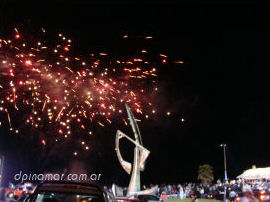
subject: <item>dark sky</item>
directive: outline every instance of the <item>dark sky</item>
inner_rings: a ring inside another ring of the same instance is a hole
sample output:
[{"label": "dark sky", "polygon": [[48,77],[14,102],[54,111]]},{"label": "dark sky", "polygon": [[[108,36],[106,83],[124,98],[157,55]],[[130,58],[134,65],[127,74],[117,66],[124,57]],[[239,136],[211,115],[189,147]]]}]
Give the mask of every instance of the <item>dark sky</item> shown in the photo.
[{"label": "dark sky", "polygon": [[[224,4],[206,3],[201,4],[166,2],[130,3],[102,1],[41,1],[37,4],[32,1],[11,1],[3,0],[0,4],[1,8],[0,15],[2,33],[8,33],[10,29],[17,25],[23,25],[35,28],[43,26],[49,30],[68,33],[76,43],[76,48],[83,52],[92,49],[101,49],[118,53],[118,38],[126,33],[132,36],[142,36],[151,35],[155,36],[154,49],[164,50],[172,57],[184,59],[185,64],[181,66],[169,64],[161,71],[160,82],[162,86],[161,96],[156,100],[163,108],[170,109],[175,113],[170,117],[162,117],[147,123],[140,123],[144,144],[152,152],[142,177],[143,183],[175,183],[196,180],[198,165],[208,163],[213,166],[216,179],[223,177],[223,155],[219,145],[227,142],[228,166],[228,176],[233,178],[254,164],[258,166],[270,166],[269,145],[268,139],[270,132],[269,79],[270,15],[270,5],[256,4],[222,3]],[[103,183],[110,183],[114,181],[123,185],[128,184],[128,177],[121,168],[114,152],[114,134],[116,130],[112,129],[104,134],[100,134],[96,139],[97,144],[94,153],[84,158],[84,164],[90,164],[91,159],[96,159],[93,164],[96,170],[104,174]],[[20,170],[22,165],[17,162],[13,150],[9,149],[3,145],[12,145],[13,140],[1,138],[0,151],[9,156],[6,166],[14,170]],[[39,158],[30,152],[20,154],[31,159]],[[39,165],[30,164],[25,167],[34,170],[40,170]],[[186,120],[183,124],[179,121],[183,116]]]}]

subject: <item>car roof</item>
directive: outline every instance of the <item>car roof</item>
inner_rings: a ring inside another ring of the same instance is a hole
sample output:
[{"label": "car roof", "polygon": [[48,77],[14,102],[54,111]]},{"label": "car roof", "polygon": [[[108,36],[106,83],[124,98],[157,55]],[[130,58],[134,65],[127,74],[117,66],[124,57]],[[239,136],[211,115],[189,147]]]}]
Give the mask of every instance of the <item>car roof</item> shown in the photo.
[{"label": "car roof", "polygon": [[133,201],[139,201],[139,199],[135,198],[130,199],[132,198],[122,197],[115,197],[114,200],[117,201],[122,201],[120,202],[128,201],[132,202]]},{"label": "car roof", "polygon": [[103,193],[101,189],[97,186],[92,184],[83,183],[69,182],[44,182],[37,187],[36,192],[64,192],[80,194],[81,194],[102,195]]}]

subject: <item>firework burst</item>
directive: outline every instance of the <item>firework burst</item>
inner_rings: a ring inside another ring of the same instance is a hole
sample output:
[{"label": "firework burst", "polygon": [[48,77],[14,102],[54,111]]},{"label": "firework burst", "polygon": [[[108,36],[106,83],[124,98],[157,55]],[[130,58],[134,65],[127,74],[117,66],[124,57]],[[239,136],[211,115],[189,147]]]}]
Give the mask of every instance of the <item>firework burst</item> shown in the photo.
[{"label": "firework burst", "polygon": [[[54,45],[48,45],[45,40],[27,40],[15,27],[14,36],[10,39],[0,39],[0,110],[2,122],[7,122],[11,133],[20,133],[21,128],[28,125],[40,130],[45,130],[49,128],[53,134],[54,141],[61,141],[61,139],[72,138],[74,130],[93,135],[92,127],[94,124],[100,127],[105,127],[117,120],[127,125],[127,121],[122,114],[124,111],[124,103],[128,103],[132,110],[140,115],[137,116],[148,118],[157,111],[156,110],[150,100],[150,96],[157,90],[157,73],[156,64],[147,56],[148,50],[141,50],[137,57],[124,59],[118,59],[103,52],[95,54],[90,54],[86,57],[78,57],[72,55],[72,40],[60,33],[56,38],[58,42]],[[161,54],[159,64],[167,63],[167,56]],[[41,144],[46,147],[47,144],[46,137],[41,139]],[[83,141],[82,148],[89,149],[86,141]],[[151,40],[150,36],[146,36],[145,40]],[[42,28],[42,34],[47,32]]]}]

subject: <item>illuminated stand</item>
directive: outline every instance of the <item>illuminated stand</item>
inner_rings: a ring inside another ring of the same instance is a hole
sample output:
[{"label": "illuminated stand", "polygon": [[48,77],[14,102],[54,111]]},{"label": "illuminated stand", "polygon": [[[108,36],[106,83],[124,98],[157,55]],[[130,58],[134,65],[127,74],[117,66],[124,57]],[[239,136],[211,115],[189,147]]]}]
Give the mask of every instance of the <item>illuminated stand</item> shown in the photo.
[{"label": "illuminated stand", "polygon": [[[143,147],[141,135],[139,129],[137,122],[139,120],[136,120],[128,105],[126,103],[125,105],[129,119],[130,124],[135,138],[135,140],[134,140],[119,130],[117,131],[116,136],[115,144],[115,148],[119,161],[123,168],[130,176],[131,173],[131,177],[129,185],[127,192],[127,196],[131,196],[137,194],[144,193],[144,194],[148,193],[149,194],[154,193],[157,191],[157,187],[154,187],[150,189],[142,191],[140,189],[140,172],[144,170],[145,166],[145,162],[150,153],[150,151]],[[119,141],[121,138],[125,138],[131,142],[135,145],[134,151],[133,164],[124,160],[123,160],[119,147]],[[114,185],[114,187],[118,187],[116,186]],[[117,193],[117,191],[114,192]]]},{"label": "illuminated stand", "polygon": [[1,188],[2,178],[2,174],[4,162],[4,156],[2,155],[0,155],[0,186]]}]

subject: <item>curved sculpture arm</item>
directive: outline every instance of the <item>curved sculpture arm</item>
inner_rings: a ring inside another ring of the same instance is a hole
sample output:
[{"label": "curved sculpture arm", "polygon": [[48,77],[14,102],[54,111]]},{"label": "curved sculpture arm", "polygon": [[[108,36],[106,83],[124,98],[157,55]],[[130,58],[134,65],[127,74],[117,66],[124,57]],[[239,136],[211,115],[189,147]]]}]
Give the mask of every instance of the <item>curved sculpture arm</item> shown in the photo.
[{"label": "curved sculpture arm", "polygon": [[119,130],[118,130],[116,134],[115,147],[116,152],[120,163],[125,171],[129,174],[131,173],[131,163],[127,162],[128,161],[123,160],[122,156],[120,152],[119,145],[119,140],[124,137],[125,138],[126,138],[136,145],[139,149],[140,153],[140,170],[143,171],[145,167],[145,162],[148,157],[150,153],[150,151],[145,148],[137,143],[129,137]]},{"label": "curved sculpture arm", "polygon": [[140,153],[140,171],[143,171],[145,167],[145,162],[148,157],[150,153],[151,152],[146,149],[144,149],[142,150],[141,148]]},{"label": "curved sculpture arm", "polygon": [[115,147],[115,148],[117,155],[119,161],[124,170],[129,174],[131,173],[131,163],[124,160],[123,160],[122,156],[120,152],[119,145],[119,141],[123,136],[122,137],[122,132],[118,130],[116,134]]}]

